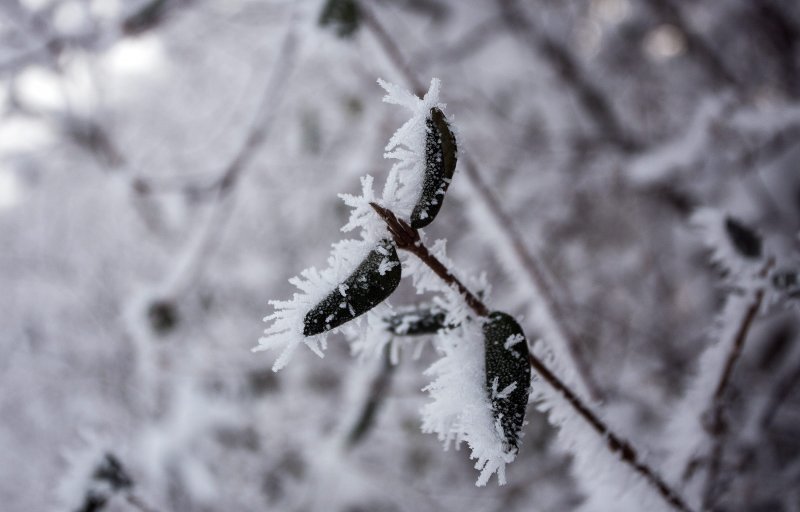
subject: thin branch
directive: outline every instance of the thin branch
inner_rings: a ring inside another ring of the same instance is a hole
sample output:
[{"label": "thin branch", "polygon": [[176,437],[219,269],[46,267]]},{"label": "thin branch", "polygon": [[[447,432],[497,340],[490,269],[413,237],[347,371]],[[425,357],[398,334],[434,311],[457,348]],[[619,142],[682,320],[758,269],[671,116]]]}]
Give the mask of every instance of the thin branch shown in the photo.
[{"label": "thin branch", "polygon": [[[725,415],[725,400],[734,370],[743,350],[748,334],[761,307],[765,293],[763,288],[759,288],[755,293],[753,300],[745,311],[734,337],[733,343],[726,359],[713,395],[710,414],[706,427],[713,439],[713,443],[708,463],[708,471],[703,496],[703,509],[710,509],[719,494],[719,475],[721,468],[725,442],[728,432],[728,424]],[[775,262],[771,258],[759,273],[759,277],[764,277]]]},{"label": "thin branch", "polygon": [[[678,510],[688,512],[692,510],[678,493],[671,488],[657,472],[645,463],[634,446],[628,441],[611,430],[609,426],[596,414],[585,403],[573,390],[551,371],[543,361],[531,352],[529,359],[530,365],[552,388],[556,390],[599,436],[605,439],[607,448],[646,480],[649,484],[655,488],[665,501]],[[490,309],[476,296],[469,291],[423,244],[417,231],[389,210],[374,203],[370,203],[380,217],[384,220],[398,247],[414,254],[446,283],[460,292],[468,306],[480,317],[487,317]]]},{"label": "thin branch", "polygon": [[[582,352],[577,338],[568,327],[561,308],[545,278],[545,264],[528,249],[521,234],[515,227],[510,216],[505,212],[489,186],[478,171],[478,167],[469,154],[459,155],[464,173],[477,199],[485,205],[492,223],[498,232],[503,235],[503,240],[510,254],[514,257],[528,279],[537,296],[541,299],[541,306],[545,321],[549,323],[558,338],[553,344],[562,344],[569,360],[563,362],[574,367],[578,385],[592,400],[602,400],[603,392],[592,377],[591,370]],[[404,58],[398,46],[367,6],[361,5],[366,25],[373,32],[388,58],[410,86],[421,96],[424,92],[424,87]]]},{"label": "thin branch", "polygon": [[395,367],[392,363],[391,358],[391,343],[387,343],[384,349],[380,367],[371,380],[368,394],[362,406],[359,414],[348,433],[346,437],[346,444],[348,448],[352,449],[366,439],[367,435],[374,425],[377,413],[382,403],[389,391]]}]

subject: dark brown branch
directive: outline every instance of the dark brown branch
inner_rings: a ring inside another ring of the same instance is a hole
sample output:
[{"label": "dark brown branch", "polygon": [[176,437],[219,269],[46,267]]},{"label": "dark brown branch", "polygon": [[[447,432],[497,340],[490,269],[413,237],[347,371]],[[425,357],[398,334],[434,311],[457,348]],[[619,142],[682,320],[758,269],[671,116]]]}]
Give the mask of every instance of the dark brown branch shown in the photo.
[{"label": "dark brown branch", "polygon": [[540,360],[533,354],[529,354],[530,365],[548,384],[561,394],[564,398],[575,410],[600,436],[605,438],[608,449],[643,477],[647,482],[655,487],[664,500],[679,510],[687,512],[691,510],[679,494],[674,491],[663,479],[658,473],[644,462],[636,449],[630,442],[616,434],[565,384]]},{"label": "dark brown branch", "polygon": [[[543,361],[531,353],[529,359],[531,367],[554,389],[565,399],[575,411],[579,415],[587,422],[598,435],[605,439],[608,449],[640,475],[657,490],[664,500],[678,510],[685,512],[692,512],[689,507],[678,493],[669,486],[658,473],[644,462],[638,452],[630,442],[613,432],[581,399],[574,391],[549,369]],[[463,295],[468,306],[480,317],[488,316],[490,309],[464,286],[440,261],[431,254],[421,241],[418,232],[388,209],[371,202],[373,208],[385,222],[398,247],[413,253],[445,282],[454,287]]]}]

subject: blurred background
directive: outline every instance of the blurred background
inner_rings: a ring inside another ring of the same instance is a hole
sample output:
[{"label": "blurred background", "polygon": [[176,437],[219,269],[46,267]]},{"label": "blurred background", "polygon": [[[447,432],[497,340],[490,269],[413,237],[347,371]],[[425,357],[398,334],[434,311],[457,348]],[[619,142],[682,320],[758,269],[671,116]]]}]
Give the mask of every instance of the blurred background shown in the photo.
[{"label": "blurred background", "polygon": [[[491,306],[521,316],[530,340],[548,336],[553,328],[535,321],[543,302],[557,323],[585,386],[603,415],[659,465],[675,441],[663,435],[705,348],[715,343],[726,286],[689,218],[697,207],[728,211],[757,230],[780,262],[797,262],[800,199],[800,4],[790,0],[484,0],[465,2],[453,0],[0,0],[0,501],[2,510],[281,511],[614,510],[614,502],[585,501],[596,491],[571,472],[569,455],[553,446],[554,431],[531,405],[520,457],[508,469],[509,485],[479,488],[467,451],[443,450],[435,436],[421,434],[419,414],[435,349],[415,339],[396,366],[353,358],[346,340],[334,336],[323,360],[303,349],[281,373],[270,372],[275,353],[253,353],[270,300],[288,298],[294,289],[286,280],[308,266],[322,266],[349,213],[335,194],[360,192],[359,175],[372,174],[380,186],[389,168],[382,149],[407,112],[381,102],[379,77],[423,93],[432,76],[442,79],[442,97],[459,137],[460,164],[438,220],[427,229],[429,239],[447,238],[449,255],[464,273],[485,273],[492,286]],[[729,427],[711,504],[715,510],[800,511],[800,353],[797,309],[777,305],[756,319],[730,385]],[[689,475],[675,476],[678,489],[702,486],[703,458]],[[421,300],[405,282],[391,303],[408,306]]]}]

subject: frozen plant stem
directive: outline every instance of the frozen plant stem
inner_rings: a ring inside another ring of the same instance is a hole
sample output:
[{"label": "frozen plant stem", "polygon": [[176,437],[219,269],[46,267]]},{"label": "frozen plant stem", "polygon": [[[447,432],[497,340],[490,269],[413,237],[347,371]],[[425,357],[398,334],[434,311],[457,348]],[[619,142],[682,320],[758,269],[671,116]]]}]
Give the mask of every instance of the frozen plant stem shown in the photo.
[{"label": "frozen plant stem", "polygon": [[[592,428],[597,434],[606,439],[606,447],[654,487],[664,500],[676,509],[685,512],[692,511],[680,495],[671,488],[658,473],[644,462],[636,449],[630,442],[618,435],[583,402],[580,397],[547,367],[545,363],[534,354],[529,353],[529,363],[547,384],[557,391]],[[459,291],[467,304],[479,317],[487,317],[490,311],[486,305],[463,285],[423,244],[416,229],[397,217],[392,211],[375,203],[370,203],[373,208],[384,221],[398,248],[408,251],[414,254],[445,282]]]}]

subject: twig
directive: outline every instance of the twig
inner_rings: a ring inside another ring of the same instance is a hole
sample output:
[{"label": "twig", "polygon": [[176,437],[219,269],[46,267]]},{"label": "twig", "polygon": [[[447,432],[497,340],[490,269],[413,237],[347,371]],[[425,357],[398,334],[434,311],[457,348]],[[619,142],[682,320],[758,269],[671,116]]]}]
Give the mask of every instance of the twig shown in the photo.
[{"label": "twig", "polygon": [[[733,343],[724,363],[722,371],[713,395],[710,413],[706,428],[714,440],[708,463],[708,470],[705,487],[703,493],[703,509],[710,509],[717,497],[719,489],[718,481],[721,468],[724,445],[728,432],[728,425],[725,416],[725,399],[736,364],[740,357],[750,329],[761,307],[765,293],[763,288],[759,288],[755,293],[753,300],[745,311],[734,337]],[[764,277],[775,262],[771,258],[759,273],[759,277]]]},{"label": "twig", "polygon": [[370,383],[368,395],[362,406],[361,410],[353,425],[347,435],[346,442],[347,447],[352,449],[363,441],[375,423],[375,417],[381,405],[389,390],[394,372],[395,366],[391,361],[391,342],[385,345],[380,367]]},{"label": "twig", "polygon": [[[578,386],[593,400],[602,400],[603,392],[594,380],[590,369],[580,349],[579,342],[564,320],[564,315],[545,277],[545,265],[527,248],[519,231],[515,228],[510,216],[506,214],[490,188],[479,173],[478,167],[469,154],[459,155],[465,175],[477,199],[484,204],[497,231],[503,235],[503,241],[527,277],[537,296],[541,298],[541,305],[546,321],[550,324],[558,339],[553,343],[563,345],[568,359],[565,363],[574,367]],[[373,32],[386,55],[411,87],[421,96],[424,92],[423,85],[403,57],[398,46],[367,6],[361,5],[362,10],[367,27]]]},{"label": "twig", "polygon": [[[692,511],[681,496],[670,487],[657,472],[644,462],[638,452],[630,442],[613,432],[608,425],[593,412],[574,391],[549,369],[545,363],[531,352],[529,359],[531,367],[554,389],[567,401],[570,405],[592,428],[600,436],[605,439],[608,449],[640,475],[657,490],[664,500],[678,510],[685,512]],[[398,219],[393,212],[374,203],[370,203],[373,208],[384,221],[399,248],[413,253],[446,283],[460,292],[468,306],[480,317],[486,317],[489,313],[488,307],[465,287],[422,243],[417,231],[402,219]]]}]

